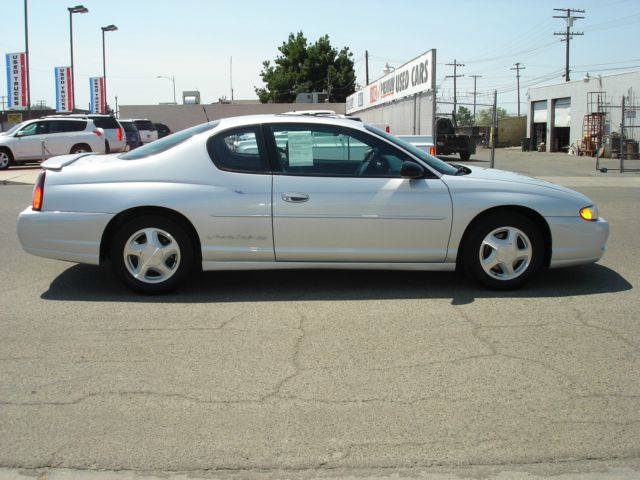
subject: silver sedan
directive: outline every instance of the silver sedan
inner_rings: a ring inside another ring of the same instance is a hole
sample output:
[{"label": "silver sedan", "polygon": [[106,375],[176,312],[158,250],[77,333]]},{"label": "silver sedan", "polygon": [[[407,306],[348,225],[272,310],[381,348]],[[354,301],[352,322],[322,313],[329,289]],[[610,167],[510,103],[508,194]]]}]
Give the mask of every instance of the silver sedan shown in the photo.
[{"label": "silver sedan", "polygon": [[50,258],[97,265],[109,259],[117,276],[130,287],[144,293],[163,293],[177,286],[197,269],[211,270],[319,268],[364,269],[454,270],[459,265],[471,276],[489,288],[508,289],[521,286],[542,269],[596,262],[603,254],[610,227],[589,198],[567,188],[506,171],[447,164],[417,148],[371,126],[352,119],[283,114],[229,118],[198,125],[121,155],[67,155],[46,160],[34,190],[33,203],[18,216],[18,235],[26,252]]}]

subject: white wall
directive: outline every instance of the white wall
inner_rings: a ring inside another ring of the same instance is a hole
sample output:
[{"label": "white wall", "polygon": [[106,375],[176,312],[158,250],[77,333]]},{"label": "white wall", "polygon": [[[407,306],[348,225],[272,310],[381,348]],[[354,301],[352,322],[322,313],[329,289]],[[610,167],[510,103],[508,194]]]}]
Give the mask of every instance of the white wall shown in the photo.
[{"label": "white wall", "polygon": [[[635,102],[635,106],[640,106],[640,71],[606,76],[590,76],[588,80],[584,79],[553,85],[528,89],[528,111],[527,136],[531,138],[532,116],[532,102],[547,100],[547,151],[550,151],[551,143],[551,127],[553,120],[553,100],[567,97],[571,97],[570,143],[581,144],[584,116],[589,113],[588,106],[588,93],[602,91],[606,93],[607,110],[608,114],[604,133],[619,132],[621,119],[621,111],[619,107],[623,96],[628,97],[631,92],[630,100]],[[640,138],[640,128],[626,130],[626,135],[629,139],[633,136],[636,140]],[[624,121],[628,125],[640,125],[640,111],[637,119]]]}]

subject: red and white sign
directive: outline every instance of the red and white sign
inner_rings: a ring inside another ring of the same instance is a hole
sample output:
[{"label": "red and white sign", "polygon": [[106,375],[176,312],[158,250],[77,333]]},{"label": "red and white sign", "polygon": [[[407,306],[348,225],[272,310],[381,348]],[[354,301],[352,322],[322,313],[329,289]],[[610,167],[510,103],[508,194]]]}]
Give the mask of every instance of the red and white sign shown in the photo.
[{"label": "red and white sign", "polygon": [[434,80],[435,70],[434,60],[435,56],[435,50],[431,50],[396,69],[351,95],[346,99],[346,113],[349,114],[416,94],[432,90],[435,84]]},{"label": "red and white sign", "polygon": [[90,108],[92,113],[105,113],[104,83],[103,77],[92,77],[89,79],[90,83]]},{"label": "red and white sign", "polygon": [[7,86],[8,92],[8,108],[14,110],[27,109],[27,89],[26,66],[26,55],[23,51],[19,53],[6,53]]},{"label": "red and white sign", "polygon": [[56,103],[56,111],[66,113],[71,112],[73,107],[72,102],[72,92],[71,71],[71,67],[55,67]]}]

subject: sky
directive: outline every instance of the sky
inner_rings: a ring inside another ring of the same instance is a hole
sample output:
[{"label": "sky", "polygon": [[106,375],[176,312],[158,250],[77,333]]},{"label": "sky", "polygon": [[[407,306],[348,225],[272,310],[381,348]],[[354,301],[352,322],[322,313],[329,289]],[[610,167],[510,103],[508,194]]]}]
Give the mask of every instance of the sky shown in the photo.
[{"label": "sky", "polygon": [[[498,105],[514,114],[518,109],[515,63],[520,62],[521,109],[525,108],[527,87],[564,82],[565,43],[553,33],[566,31],[566,21],[552,16],[565,14],[553,8],[583,9],[572,30],[585,33],[570,40],[571,81],[587,75],[605,75],[640,69],[640,53],[637,40],[640,27],[640,0],[575,0],[571,2],[515,0],[448,0],[327,0],[319,1],[296,0],[182,0],[178,1],[138,0],[27,0],[32,104],[41,101],[55,107],[54,67],[70,65],[69,13],[66,8],[82,3],[90,13],[73,15],[73,28],[76,104],[80,108],[89,108],[89,77],[102,76],[102,26],[115,24],[119,30],[105,33],[108,96],[110,104],[129,105],[155,104],[173,101],[173,81],[158,76],[174,77],[179,102],[183,90],[200,90],[202,103],[215,103],[222,97],[230,98],[232,85],[235,99],[256,99],[254,88],[263,86],[260,75],[263,61],[276,59],[279,47],[291,33],[302,31],[311,44],[327,33],[334,48],[348,47],[353,55],[358,84],[365,85],[365,51],[369,52],[370,82],[381,76],[386,63],[396,68],[431,49],[436,49],[436,81],[440,100],[449,101],[453,98],[453,66],[454,60],[465,65],[456,69],[458,102],[472,102],[473,75],[477,75],[478,103],[491,103],[493,89],[498,91]],[[0,33],[0,54],[25,51],[24,0],[0,0],[0,17],[4,19]],[[7,95],[6,75],[0,75],[0,95]]]}]

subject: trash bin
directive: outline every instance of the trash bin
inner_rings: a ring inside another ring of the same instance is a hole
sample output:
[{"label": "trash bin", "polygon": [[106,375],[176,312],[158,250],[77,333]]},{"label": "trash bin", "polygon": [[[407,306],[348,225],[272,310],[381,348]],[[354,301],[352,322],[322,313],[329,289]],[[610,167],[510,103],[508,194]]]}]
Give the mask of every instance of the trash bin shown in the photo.
[{"label": "trash bin", "polygon": [[531,139],[529,138],[522,138],[520,139],[521,143],[521,151],[523,152],[530,151],[531,143]]},{"label": "trash bin", "polygon": [[640,158],[639,149],[639,142],[631,139],[627,139],[629,140],[625,140],[625,145],[626,159],[634,160],[638,160]]}]

